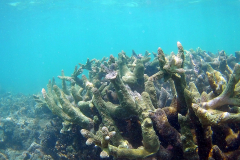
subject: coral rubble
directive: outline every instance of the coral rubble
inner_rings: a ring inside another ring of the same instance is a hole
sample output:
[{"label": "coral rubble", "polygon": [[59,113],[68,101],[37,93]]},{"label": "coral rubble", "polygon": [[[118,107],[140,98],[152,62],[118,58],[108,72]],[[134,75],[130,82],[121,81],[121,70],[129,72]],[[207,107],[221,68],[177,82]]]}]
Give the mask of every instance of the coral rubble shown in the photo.
[{"label": "coral rubble", "polygon": [[[62,80],[62,90],[57,86],[54,79],[47,84],[47,91],[42,89],[43,98],[35,97],[36,102],[40,105],[47,105],[52,112],[63,119],[63,126],[62,133],[71,130],[73,125],[78,125],[82,128],[80,133],[87,139],[85,144],[90,145],[94,144],[101,148],[100,158],[107,158],[111,156],[117,159],[190,159],[195,160],[216,159],[240,159],[240,126],[240,102],[239,98],[240,92],[240,77],[239,52],[235,52],[235,56],[231,55],[227,55],[224,51],[220,51],[216,54],[204,51],[199,48],[196,51],[192,50],[184,50],[181,43],[177,42],[178,53],[174,54],[166,55],[161,48],[158,48],[158,53],[153,53],[154,58],[151,62],[150,53],[146,51],[145,55],[137,54],[133,51],[131,58],[123,51],[119,53],[117,58],[111,55],[109,59],[104,57],[102,60],[87,60],[87,64],[80,64],[79,68],[75,67],[74,73],[70,76],[64,76],[64,70],[59,78]],[[84,69],[89,71],[89,78],[84,75],[80,78],[78,76],[82,73]]]}]

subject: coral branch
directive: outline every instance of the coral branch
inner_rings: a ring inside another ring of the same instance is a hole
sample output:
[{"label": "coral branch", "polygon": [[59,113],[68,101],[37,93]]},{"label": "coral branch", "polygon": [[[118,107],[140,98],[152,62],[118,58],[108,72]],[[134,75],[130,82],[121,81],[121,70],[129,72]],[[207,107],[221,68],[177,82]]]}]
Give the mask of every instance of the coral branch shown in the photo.
[{"label": "coral branch", "polygon": [[[240,117],[240,63],[240,52],[235,52],[235,57],[232,55],[227,55],[224,51],[220,51],[216,54],[197,48],[195,52],[193,49],[184,51],[182,44],[177,41],[178,53],[164,54],[163,50],[159,47],[157,51],[158,54],[153,53],[154,57],[153,61],[150,61],[150,53],[146,50],[145,55],[137,54],[133,49],[131,58],[123,51],[118,54],[118,58],[111,56],[100,60],[94,59],[87,59],[87,64],[79,64],[80,68],[75,67],[73,74],[69,77],[64,75],[64,71],[58,78],[62,80],[62,89],[56,86],[54,79],[48,83],[47,88],[48,92],[42,89],[43,98],[34,95],[35,100],[39,106],[47,105],[50,110],[64,120],[62,130],[69,130],[69,126],[76,124],[82,128],[81,134],[87,138],[86,145],[94,144],[98,146],[102,149],[100,156],[102,158],[107,158],[112,155],[116,159],[163,159],[167,160],[178,159],[198,160],[217,159],[239,159],[240,133],[239,127]],[[78,77],[84,70],[90,71],[88,77],[84,75]]]}]

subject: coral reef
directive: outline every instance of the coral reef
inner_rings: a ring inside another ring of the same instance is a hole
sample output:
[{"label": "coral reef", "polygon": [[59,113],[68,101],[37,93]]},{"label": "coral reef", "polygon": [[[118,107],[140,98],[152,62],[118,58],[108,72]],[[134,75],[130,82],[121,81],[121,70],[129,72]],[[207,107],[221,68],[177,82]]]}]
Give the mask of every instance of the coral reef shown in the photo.
[{"label": "coral reef", "polygon": [[[73,125],[71,131],[61,134],[60,131],[62,127],[62,120],[58,117],[52,114],[50,110],[47,107],[46,103],[41,101],[36,94],[33,99],[32,95],[27,96],[22,94],[13,94],[9,92],[4,93],[0,94],[0,159],[3,160],[54,160],[60,159],[65,160],[69,159],[74,160],[99,159],[100,148],[96,148],[91,146],[84,145],[85,138],[78,132],[79,126]],[[40,102],[36,105],[35,101]]]},{"label": "coral reef", "polygon": [[[166,55],[160,47],[157,54],[153,53],[154,58],[151,62],[150,53],[146,51],[145,55],[137,54],[133,50],[131,58],[122,50],[116,59],[112,54],[109,58],[104,57],[102,60],[87,60],[87,64],[80,64],[79,68],[76,66],[71,76],[65,76],[63,70],[61,76],[57,76],[62,80],[62,89],[57,86],[54,79],[47,84],[47,92],[43,87],[42,92],[43,97],[35,96],[35,100],[39,105],[46,106],[55,114],[63,119],[61,134],[71,131],[77,125],[81,127],[81,133],[86,139],[86,144],[90,146],[94,144],[102,150],[100,154],[100,158],[107,158],[111,156],[118,160],[130,159],[134,159],[138,160],[143,159],[165,159],[169,160],[180,159],[196,160],[219,159],[240,159],[240,143],[239,126],[240,118],[239,81],[240,77],[239,52],[235,52],[235,56],[231,55],[227,55],[224,51],[220,51],[216,54],[204,51],[199,48],[195,51],[191,49],[189,51],[185,50],[180,42],[177,42],[178,54],[173,53]],[[78,77],[84,70],[89,70],[89,76]]]}]

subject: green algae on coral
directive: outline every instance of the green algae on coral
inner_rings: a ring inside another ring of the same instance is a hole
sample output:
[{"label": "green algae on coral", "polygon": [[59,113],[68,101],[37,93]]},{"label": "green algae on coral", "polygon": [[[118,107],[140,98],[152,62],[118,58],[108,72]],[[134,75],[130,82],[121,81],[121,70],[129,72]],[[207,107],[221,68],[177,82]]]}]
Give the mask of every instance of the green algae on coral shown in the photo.
[{"label": "green algae on coral", "polygon": [[[86,64],[80,64],[80,68],[75,67],[73,74],[69,77],[64,75],[64,71],[59,77],[62,81],[62,89],[56,86],[54,82],[48,84],[48,93],[43,88],[42,92],[44,99],[35,98],[38,103],[47,104],[49,109],[64,120],[67,125],[75,124],[79,125],[83,128],[81,131],[82,135],[87,138],[86,145],[94,144],[100,147],[102,151],[99,157],[106,158],[112,155],[116,158],[137,159],[143,159],[149,157],[157,159],[177,159],[181,158],[190,159],[206,159],[209,157],[217,157],[220,152],[223,156],[229,152],[238,154],[240,145],[237,141],[236,135],[239,131],[237,127],[231,124],[236,124],[240,123],[239,108],[240,85],[239,80],[240,75],[239,68],[239,54],[235,53],[238,57],[228,56],[224,51],[220,51],[217,55],[207,53],[199,48],[195,52],[194,50],[184,51],[182,44],[177,42],[178,54],[165,55],[162,49],[158,47],[158,54],[154,54],[155,58],[151,63],[148,51],[144,56],[138,55],[133,51],[133,55],[129,58],[124,51],[120,52],[117,59],[111,55],[108,61],[106,57],[99,61],[95,59],[91,60],[88,59]],[[212,137],[217,137],[224,131],[225,145],[219,146],[219,143],[213,140]],[[81,79],[78,76],[82,73],[83,69],[89,70],[89,78],[83,75]],[[219,132],[212,132],[219,127],[223,129],[223,126],[228,129]],[[134,116],[137,120],[138,124],[132,124]],[[235,154],[231,154],[233,159],[237,157]],[[132,135],[138,135],[137,139]],[[232,148],[228,151],[224,148]],[[66,85],[69,80],[70,86]],[[119,123],[126,121],[128,123]],[[134,133],[137,129],[138,133]]]}]

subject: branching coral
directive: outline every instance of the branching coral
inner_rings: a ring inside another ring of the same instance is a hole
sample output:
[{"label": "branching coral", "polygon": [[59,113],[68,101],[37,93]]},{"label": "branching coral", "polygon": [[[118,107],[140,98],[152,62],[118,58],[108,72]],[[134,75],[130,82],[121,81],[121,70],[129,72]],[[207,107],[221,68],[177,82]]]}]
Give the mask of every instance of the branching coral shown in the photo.
[{"label": "branching coral", "polygon": [[[80,68],[75,67],[73,74],[69,77],[64,75],[64,71],[59,77],[62,81],[62,89],[55,85],[54,81],[49,81],[48,87],[48,92],[42,89],[43,100],[35,96],[36,101],[42,105],[47,105],[49,109],[63,119],[65,128],[72,124],[80,125],[83,129],[81,131],[82,135],[87,138],[86,145],[94,144],[100,147],[102,151],[99,157],[106,158],[111,155],[120,159],[144,159],[148,158],[163,159],[206,159],[210,158],[215,159],[219,157],[223,159],[231,159],[236,158],[239,152],[240,140],[239,132],[240,112],[239,105],[240,85],[239,81],[240,77],[240,69],[238,52],[236,52],[236,57],[228,56],[223,50],[216,55],[209,52],[207,53],[199,48],[195,51],[193,50],[187,51],[185,56],[183,47],[181,43],[177,41],[178,53],[176,54],[165,55],[162,49],[158,47],[158,54],[153,53],[155,58],[151,63],[148,51],[144,56],[137,54],[133,51],[132,57],[128,57],[124,51],[120,52],[117,59],[111,55],[108,61],[106,57],[100,61],[95,59],[91,60],[88,59],[86,64],[80,64]],[[78,76],[82,73],[83,69],[89,70],[89,78],[83,75],[81,79]],[[128,130],[140,130],[142,131],[133,134],[137,136],[136,140],[132,137],[133,133]],[[134,126],[130,124],[133,118],[139,123]],[[224,139],[224,144],[220,144],[218,136]],[[234,69],[230,68],[235,64]],[[66,82],[70,82],[69,87]],[[129,123],[120,123],[125,121]]]},{"label": "branching coral", "polygon": [[240,106],[240,101],[238,98],[234,98],[234,93],[235,85],[239,82],[240,76],[239,78],[240,72],[240,65],[236,63],[233,74],[231,76],[229,81],[227,85],[220,95],[212,99],[208,100],[208,96],[207,95],[203,93],[202,96],[202,101],[199,102],[201,103],[194,103],[192,106],[194,111],[199,118],[202,124],[205,125],[215,125],[224,123],[239,122],[240,120],[240,114],[238,113],[232,114],[226,111],[216,110],[217,109],[223,106],[226,108],[230,105],[236,106]]}]

